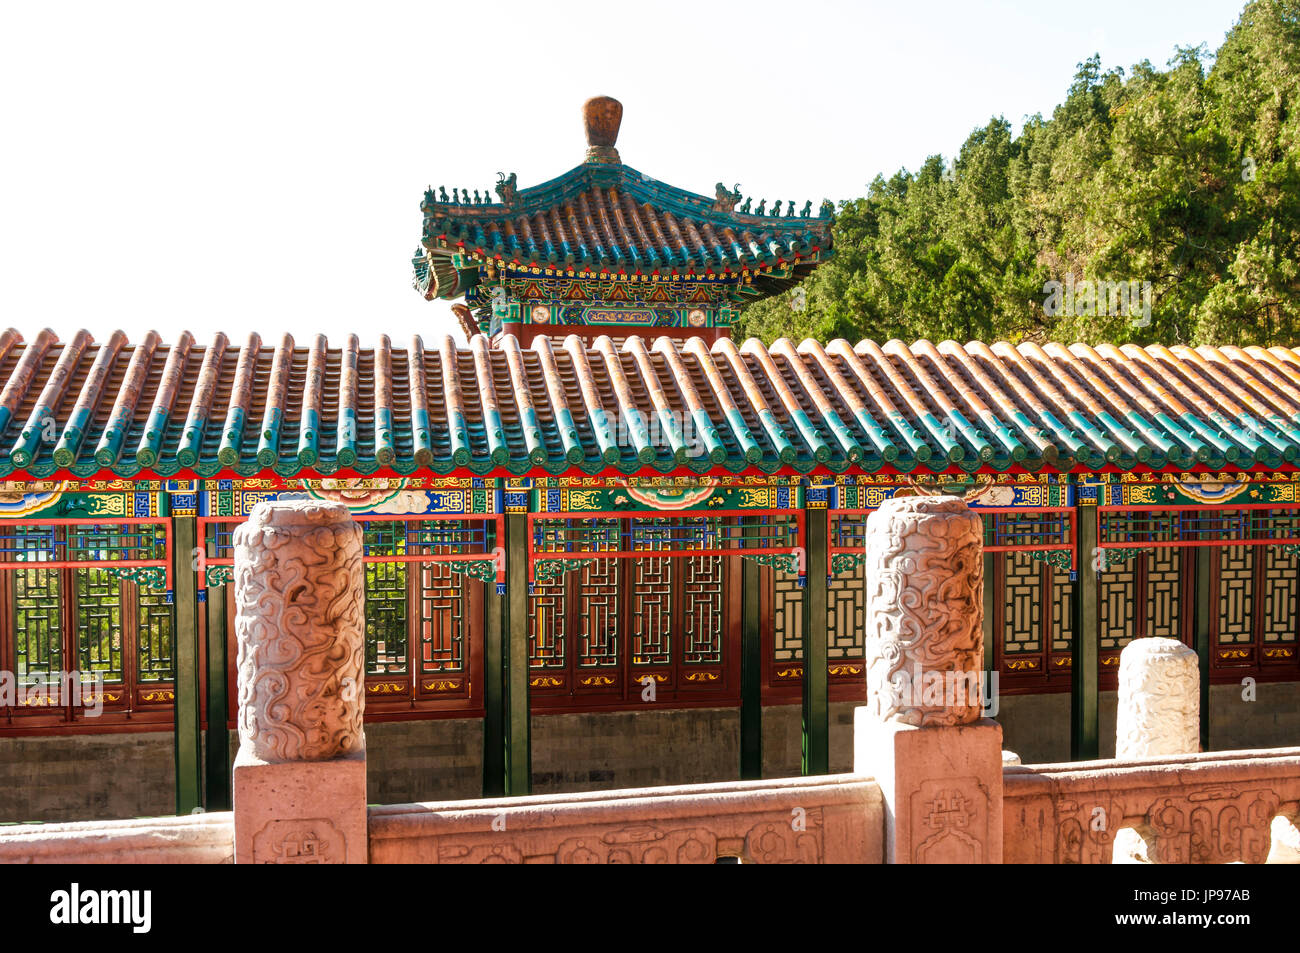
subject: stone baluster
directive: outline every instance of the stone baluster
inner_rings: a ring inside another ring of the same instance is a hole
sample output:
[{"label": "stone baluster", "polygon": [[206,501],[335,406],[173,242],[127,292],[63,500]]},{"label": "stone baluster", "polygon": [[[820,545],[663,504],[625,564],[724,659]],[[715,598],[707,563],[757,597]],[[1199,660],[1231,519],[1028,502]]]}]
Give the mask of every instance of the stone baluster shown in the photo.
[{"label": "stone baluster", "polygon": [[1144,637],[1131,640],[1121,652],[1116,730],[1116,758],[1121,759],[1139,759],[1156,756],[1194,754],[1199,751],[1199,660],[1195,651],[1174,638]]},{"label": "stone baluster", "polygon": [[236,863],[365,863],[367,859],[366,764],[362,719],[364,703],[364,601],[361,528],[343,505],[311,501],[260,503],[234,534],[234,557],[240,746],[233,772]]},{"label": "stone baluster", "polygon": [[[1196,653],[1177,639],[1158,637],[1133,638],[1121,652],[1118,679],[1119,683],[1116,726],[1116,759],[1139,760],[1158,756],[1196,754],[1199,750],[1199,661]],[[1116,831],[1112,860],[1117,863],[1155,863],[1161,857],[1150,821]]]},{"label": "stone baluster", "polygon": [[982,715],[983,521],[956,497],[908,497],[887,500],[867,520],[865,575],[867,581],[865,642],[868,700],[855,714],[855,773],[873,776],[882,790],[886,814],[886,857],[888,863],[1000,863],[1002,858],[1002,735],[1000,726]]}]

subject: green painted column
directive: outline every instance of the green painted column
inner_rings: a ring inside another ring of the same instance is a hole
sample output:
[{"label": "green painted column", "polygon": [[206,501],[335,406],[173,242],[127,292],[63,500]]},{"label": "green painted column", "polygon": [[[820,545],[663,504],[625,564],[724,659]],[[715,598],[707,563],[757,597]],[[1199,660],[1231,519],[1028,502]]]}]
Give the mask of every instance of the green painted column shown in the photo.
[{"label": "green painted column", "polygon": [[1076,504],[1077,528],[1076,561],[1078,577],[1074,587],[1072,613],[1074,627],[1071,643],[1071,759],[1076,760],[1096,760],[1099,756],[1099,587],[1100,577],[1095,556],[1097,543],[1097,510],[1094,504]]},{"label": "green painted column", "polygon": [[1210,751],[1210,687],[1211,631],[1212,615],[1219,609],[1218,592],[1211,592],[1212,562],[1220,551],[1215,547],[1202,546],[1192,548],[1195,555],[1194,582],[1195,588],[1194,611],[1194,646],[1198,655],[1200,679],[1200,742],[1202,751]]},{"label": "green painted column", "polygon": [[827,509],[808,509],[806,513],[806,583],[802,603],[803,704],[802,711],[802,775],[829,774],[829,733],[827,619],[828,530]]},{"label": "green painted column", "polygon": [[506,795],[525,795],[531,791],[531,750],[528,669],[528,601],[527,556],[528,548],[526,514],[509,514],[505,516],[506,548],[506,642],[503,652],[505,663],[504,774]]},{"label": "green painted column", "polygon": [[[741,558],[741,697],[740,720],[740,779],[745,780],[761,779],[762,775],[762,724],[761,685],[762,651],[760,622],[761,566],[751,558]],[[756,525],[758,518],[744,517],[745,524]]]},{"label": "green painted column", "polygon": [[193,555],[197,542],[197,522],[195,517],[173,517],[172,522],[173,542],[172,560],[174,603],[173,651],[175,680],[174,725],[175,786],[177,814],[187,814],[202,806],[202,789],[204,777],[200,723],[200,694],[203,690],[199,660],[197,589]]},{"label": "green painted column", "polygon": [[992,691],[992,676],[995,670],[996,648],[994,625],[995,597],[995,576],[996,560],[1001,554],[986,552],[983,557],[983,620],[982,631],[984,643],[983,648],[983,663],[990,694]]},{"label": "green painted column", "polygon": [[[488,582],[483,588],[486,593],[483,660],[485,717],[484,722],[483,777],[483,797],[499,797],[506,793],[505,761],[506,755],[505,721],[506,717],[506,661],[504,650],[506,643],[507,596],[496,594],[495,583]],[[497,545],[505,546],[506,540],[496,540]]]},{"label": "green painted column", "polygon": [[227,726],[228,692],[228,676],[227,657],[230,622],[227,618],[227,589],[223,586],[206,589],[207,717],[205,764],[206,777],[204,807],[208,812],[231,810],[231,788],[229,732]]}]

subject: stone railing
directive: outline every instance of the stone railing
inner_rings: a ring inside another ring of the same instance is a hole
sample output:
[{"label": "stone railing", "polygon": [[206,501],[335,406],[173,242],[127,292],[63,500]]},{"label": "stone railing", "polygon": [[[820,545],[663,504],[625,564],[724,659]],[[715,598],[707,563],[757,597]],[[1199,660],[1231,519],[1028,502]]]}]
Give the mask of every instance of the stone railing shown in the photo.
[{"label": "stone railing", "polygon": [[728,860],[761,863],[1108,863],[1114,859],[1152,863],[1292,861],[1300,857],[1300,748],[1197,754],[1198,670],[1184,648],[1170,640],[1136,639],[1121,660],[1119,760],[1026,767],[1001,747],[1001,727],[982,715],[982,570],[980,522],[954,497],[887,500],[868,520],[866,633],[868,704],[856,710],[854,774],[429,804],[366,807],[360,531],[344,507],[312,502],[262,504],[237,532],[235,557],[241,746],[234,770],[233,814],[0,828],[0,862],[363,863],[712,863]]},{"label": "stone railing", "polygon": [[881,863],[883,816],[879,786],[856,775],[830,776],[458,802],[371,807],[369,821],[371,863],[715,863],[726,857],[754,863]]},{"label": "stone railing", "polygon": [[1004,861],[1018,863],[1110,864],[1117,835],[1130,828],[1142,834],[1144,856],[1136,858],[1155,863],[1262,863],[1269,858],[1272,837],[1280,831],[1285,842],[1300,803],[1300,748],[1153,757],[1137,761],[1119,760],[1007,767],[1003,777]]},{"label": "stone railing", "polygon": [[231,863],[234,858],[234,822],[232,813],[215,813],[115,821],[17,825],[0,828],[0,863],[169,864],[173,863],[212,864]]}]

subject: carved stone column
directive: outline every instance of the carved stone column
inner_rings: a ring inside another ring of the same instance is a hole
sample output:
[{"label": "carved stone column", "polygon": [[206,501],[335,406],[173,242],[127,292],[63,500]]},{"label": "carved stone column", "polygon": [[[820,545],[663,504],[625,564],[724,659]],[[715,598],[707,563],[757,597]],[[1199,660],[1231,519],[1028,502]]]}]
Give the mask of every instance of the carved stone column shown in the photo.
[{"label": "carved stone column", "polygon": [[883,791],[886,814],[886,855],[888,863],[1000,863],[1002,858],[1002,735],[1000,726],[983,716],[983,521],[956,497],[909,497],[887,500],[867,521],[865,577],[867,581],[865,642],[868,700],[855,714],[855,773],[873,776]]},{"label": "carved stone column", "polygon": [[1121,759],[1140,759],[1154,756],[1192,754],[1199,752],[1199,670],[1197,653],[1176,639],[1157,637],[1135,638],[1125,646],[1120,655],[1116,739],[1116,758]]},{"label": "carved stone column", "polygon": [[233,770],[236,863],[363,863],[367,862],[366,764],[362,719],[364,703],[364,600],[361,529],[343,505],[311,501],[260,503],[234,534],[234,556],[240,747]]},{"label": "carved stone column", "polygon": [[[1199,716],[1200,688],[1198,654],[1177,639],[1158,637],[1133,638],[1120,654],[1116,732],[1116,759],[1137,760],[1160,756],[1196,754],[1200,747]],[[1155,863],[1160,855],[1154,830],[1150,818],[1134,827],[1116,831],[1112,857],[1114,863]]]}]

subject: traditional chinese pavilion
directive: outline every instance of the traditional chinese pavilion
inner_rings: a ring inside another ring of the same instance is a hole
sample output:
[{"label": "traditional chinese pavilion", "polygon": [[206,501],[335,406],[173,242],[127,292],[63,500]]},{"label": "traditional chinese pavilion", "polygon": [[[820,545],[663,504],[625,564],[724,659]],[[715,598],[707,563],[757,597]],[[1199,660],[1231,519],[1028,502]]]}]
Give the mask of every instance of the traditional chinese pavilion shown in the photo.
[{"label": "traditional chinese pavilion", "polygon": [[[757,202],[719,184],[713,197],[669,187],[623,165],[614,142],[622,107],[600,98],[585,108],[589,146],[584,163],[553,181],[520,189],[512,172],[493,191],[427,191],[414,282],[425,297],[456,301],[469,344],[446,335],[329,342],[322,336],[198,340],[3,332],[0,345],[0,669],[15,672],[23,691],[0,703],[0,742],[1,820],[150,814],[227,806],[235,702],[231,530],[263,499],[315,497],[346,502],[366,530],[367,718],[373,799],[392,801],[847,770],[850,709],[864,697],[862,545],[866,516],[890,495],[958,494],[984,516],[986,664],[998,677],[1006,744],[1037,762],[1105,752],[1118,652],[1129,639],[1160,634],[1184,639],[1201,655],[1204,744],[1236,748],[1294,740],[1300,714],[1270,702],[1299,680],[1296,550],[1300,543],[1300,352],[1291,349],[876,341],[733,342],[729,326],[744,303],[788,289],[834,250],[829,205]],[[60,669],[100,673],[99,718],[42,680]],[[1260,702],[1244,703],[1243,678]]]}]

